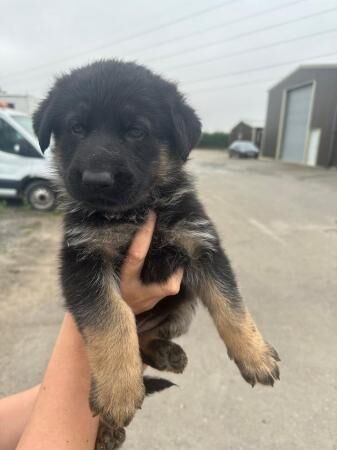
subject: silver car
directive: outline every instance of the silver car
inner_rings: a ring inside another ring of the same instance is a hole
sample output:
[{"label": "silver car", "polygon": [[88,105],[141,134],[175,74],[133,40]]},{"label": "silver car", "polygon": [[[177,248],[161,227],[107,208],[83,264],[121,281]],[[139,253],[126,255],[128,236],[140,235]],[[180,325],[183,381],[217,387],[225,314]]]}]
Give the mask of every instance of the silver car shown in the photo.
[{"label": "silver car", "polygon": [[259,154],[259,150],[255,145],[253,142],[247,141],[235,141],[230,145],[229,150],[229,157],[231,158],[235,157],[242,158],[258,158]]}]

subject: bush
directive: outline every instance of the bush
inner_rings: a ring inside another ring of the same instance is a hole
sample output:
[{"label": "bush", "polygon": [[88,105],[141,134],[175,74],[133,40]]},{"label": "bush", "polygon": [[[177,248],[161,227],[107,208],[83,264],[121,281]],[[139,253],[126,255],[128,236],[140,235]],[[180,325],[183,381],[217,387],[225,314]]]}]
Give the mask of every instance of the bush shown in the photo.
[{"label": "bush", "polygon": [[227,148],[229,144],[229,136],[227,133],[219,132],[216,132],[212,133],[203,133],[200,141],[198,145],[198,148]]}]

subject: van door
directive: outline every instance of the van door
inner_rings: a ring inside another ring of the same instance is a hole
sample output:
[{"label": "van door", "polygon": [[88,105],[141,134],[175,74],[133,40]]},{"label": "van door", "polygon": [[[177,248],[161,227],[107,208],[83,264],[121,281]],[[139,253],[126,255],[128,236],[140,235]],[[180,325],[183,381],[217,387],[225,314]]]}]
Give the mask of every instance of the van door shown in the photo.
[{"label": "van door", "polygon": [[42,158],[42,157],[33,146],[29,143],[25,137],[2,118],[0,116],[0,195],[9,196],[15,196],[22,180],[26,177],[30,175],[32,163],[37,158]]}]

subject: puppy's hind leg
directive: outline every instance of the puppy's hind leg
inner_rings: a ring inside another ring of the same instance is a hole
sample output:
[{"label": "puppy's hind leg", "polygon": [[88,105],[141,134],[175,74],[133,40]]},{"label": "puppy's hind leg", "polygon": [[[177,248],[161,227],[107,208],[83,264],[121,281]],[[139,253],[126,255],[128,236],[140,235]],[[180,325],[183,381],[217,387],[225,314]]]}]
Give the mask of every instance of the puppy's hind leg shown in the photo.
[{"label": "puppy's hind leg", "polygon": [[206,254],[203,263],[203,272],[200,276],[199,295],[202,301],[209,311],[220,335],[226,345],[229,357],[235,361],[244,379],[253,386],[257,383],[268,385],[273,385],[275,380],[279,379],[279,370],[277,362],[280,360],[275,349],[264,340],[253,319],[242,301],[229,261],[220,247],[216,254],[211,257]]},{"label": "puppy's hind leg", "polygon": [[178,337],[187,332],[193,317],[195,310],[196,301],[192,294],[186,290],[185,286],[182,286],[180,293],[175,296],[168,297],[160,302],[157,307],[163,310],[169,307],[169,312],[165,320],[160,325],[149,331],[145,332],[139,334],[139,339],[142,358],[143,362],[158,370],[169,371],[176,373],[182,373],[187,365],[188,359],[183,349],[177,344],[170,340]]},{"label": "puppy's hind leg", "polygon": [[139,339],[142,359],[144,363],[160,371],[170,371],[176,373],[182,373],[187,365],[187,356],[183,349],[177,344],[171,341],[157,338],[153,333],[145,333],[139,336]]}]

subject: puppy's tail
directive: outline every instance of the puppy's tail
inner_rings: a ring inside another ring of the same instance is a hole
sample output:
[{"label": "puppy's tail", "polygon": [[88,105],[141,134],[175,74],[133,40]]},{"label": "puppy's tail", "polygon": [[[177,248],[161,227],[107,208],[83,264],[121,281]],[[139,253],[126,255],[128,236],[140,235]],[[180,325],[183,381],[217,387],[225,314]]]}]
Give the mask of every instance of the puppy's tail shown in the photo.
[{"label": "puppy's tail", "polygon": [[146,396],[151,395],[157,392],[161,392],[162,391],[176,385],[170,381],[162,378],[158,378],[154,377],[144,376],[143,379],[144,384],[145,388],[145,392]]}]

